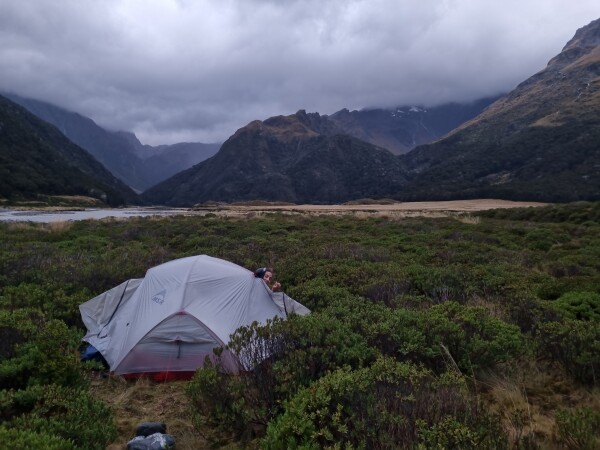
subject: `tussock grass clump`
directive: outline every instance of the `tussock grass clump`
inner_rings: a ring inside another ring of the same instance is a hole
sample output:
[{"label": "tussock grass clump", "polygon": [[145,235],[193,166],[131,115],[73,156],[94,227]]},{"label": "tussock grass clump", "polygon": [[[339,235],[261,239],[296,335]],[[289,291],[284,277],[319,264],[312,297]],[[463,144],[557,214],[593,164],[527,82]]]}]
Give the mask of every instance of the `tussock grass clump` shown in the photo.
[{"label": "tussock grass clump", "polygon": [[141,422],[164,422],[167,426],[167,433],[175,436],[177,449],[192,450],[208,447],[206,441],[196,429],[192,420],[192,412],[190,402],[185,393],[187,382],[176,381],[168,382],[157,382],[143,378],[133,381],[126,381],[120,377],[109,377],[103,378],[95,374],[91,382],[91,391],[94,397],[106,403],[111,409],[115,418],[118,436],[107,449],[112,450],[122,450],[134,436],[136,428]]}]

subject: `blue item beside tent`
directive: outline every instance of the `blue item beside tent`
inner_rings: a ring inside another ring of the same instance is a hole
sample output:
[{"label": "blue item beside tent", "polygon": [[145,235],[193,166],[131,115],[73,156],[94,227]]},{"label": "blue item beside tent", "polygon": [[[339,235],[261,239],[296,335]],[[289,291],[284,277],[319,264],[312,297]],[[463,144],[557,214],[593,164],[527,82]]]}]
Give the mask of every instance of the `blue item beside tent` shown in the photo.
[{"label": "blue item beside tent", "polygon": [[88,344],[81,353],[80,362],[92,361],[96,361],[102,363],[107,369],[108,367],[106,361],[102,355],[95,347],[90,344]]}]

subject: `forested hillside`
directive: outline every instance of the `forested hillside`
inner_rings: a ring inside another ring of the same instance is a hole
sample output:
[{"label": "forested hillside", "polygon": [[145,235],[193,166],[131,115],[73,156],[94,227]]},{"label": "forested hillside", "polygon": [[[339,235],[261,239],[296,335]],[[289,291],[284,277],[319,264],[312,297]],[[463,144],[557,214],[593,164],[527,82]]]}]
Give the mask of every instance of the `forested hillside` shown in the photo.
[{"label": "forested hillside", "polygon": [[399,197],[403,199],[500,198],[515,200],[540,200],[552,202],[563,202],[600,199],[600,145],[600,18],[576,32],[560,53],[550,60],[546,68],[523,82],[514,90],[485,110],[481,115],[461,126],[445,139],[416,149],[405,157],[411,180]]},{"label": "forested hillside", "polygon": [[53,126],[39,119],[20,106],[0,95],[0,197],[9,200],[36,200],[47,203],[49,196],[66,195],[78,195],[96,198],[109,205],[140,203],[138,196],[127,186],[115,177],[88,153],[70,141]]},{"label": "forested hillside", "polygon": [[140,192],[179,172],[188,168],[213,155],[218,151],[220,144],[186,143],[156,146],[143,145],[133,133],[121,131],[110,131],[101,127],[89,118],[45,102],[10,94],[5,96],[24,107],[41,119],[52,124],[71,141],[84,149],[105,166],[117,178]]}]

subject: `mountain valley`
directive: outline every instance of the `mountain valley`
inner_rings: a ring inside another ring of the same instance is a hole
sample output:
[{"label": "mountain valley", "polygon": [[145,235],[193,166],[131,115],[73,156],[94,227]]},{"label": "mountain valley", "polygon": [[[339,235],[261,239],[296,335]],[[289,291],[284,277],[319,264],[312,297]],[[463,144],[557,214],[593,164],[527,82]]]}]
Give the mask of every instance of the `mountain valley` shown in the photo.
[{"label": "mountain valley", "polygon": [[[153,147],[142,145],[132,132],[107,132],[87,118],[38,101],[21,98],[16,99],[56,127],[43,125],[7,100],[2,103],[4,116],[1,129],[3,181],[16,176],[17,181],[4,181],[2,196],[8,199],[17,196],[86,191],[57,174],[77,165],[86,174],[104,177],[104,181],[118,190],[123,201],[186,207],[213,201],[230,202],[258,200],[276,202],[331,204],[369,198],[408,201],[490,198],[527,201],[562,202],[600,200],[600,18],[579,29],[559,54],[550,60],[546,68],[524,81],[504,97],[484,99],[465,105],[443,105],[435,108],[399,107],[391,110],[375,109],[357,111],[341,110],[331,115],[299,111],[295,114],[254,121],[236,131],[223,145],[187,143]],[[90,168],[94,157],[116,176],[143,194],[139,197],[125,186],[107,178],[107,171]],[[8,123],[20,129],[17,135],[7,135]],[[79,147],[88,151],[93,157],[82,158]],[[23,157],[34,145],[37,156]],[[59,130],[76,144],[57,137]],[[36,163],[40,158],[47,162],[42,165]]]}]

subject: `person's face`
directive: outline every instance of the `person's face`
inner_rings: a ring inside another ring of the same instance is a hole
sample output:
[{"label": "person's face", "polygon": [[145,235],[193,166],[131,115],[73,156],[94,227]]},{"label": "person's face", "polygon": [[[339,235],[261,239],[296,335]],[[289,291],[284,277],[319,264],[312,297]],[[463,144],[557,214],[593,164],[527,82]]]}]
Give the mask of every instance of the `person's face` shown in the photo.
[{"label": "person's face", "polygon": [[272,280],[272,273],[269,271],[268,271],[264,274],[263,278],[266,282],[270,284]]}]

